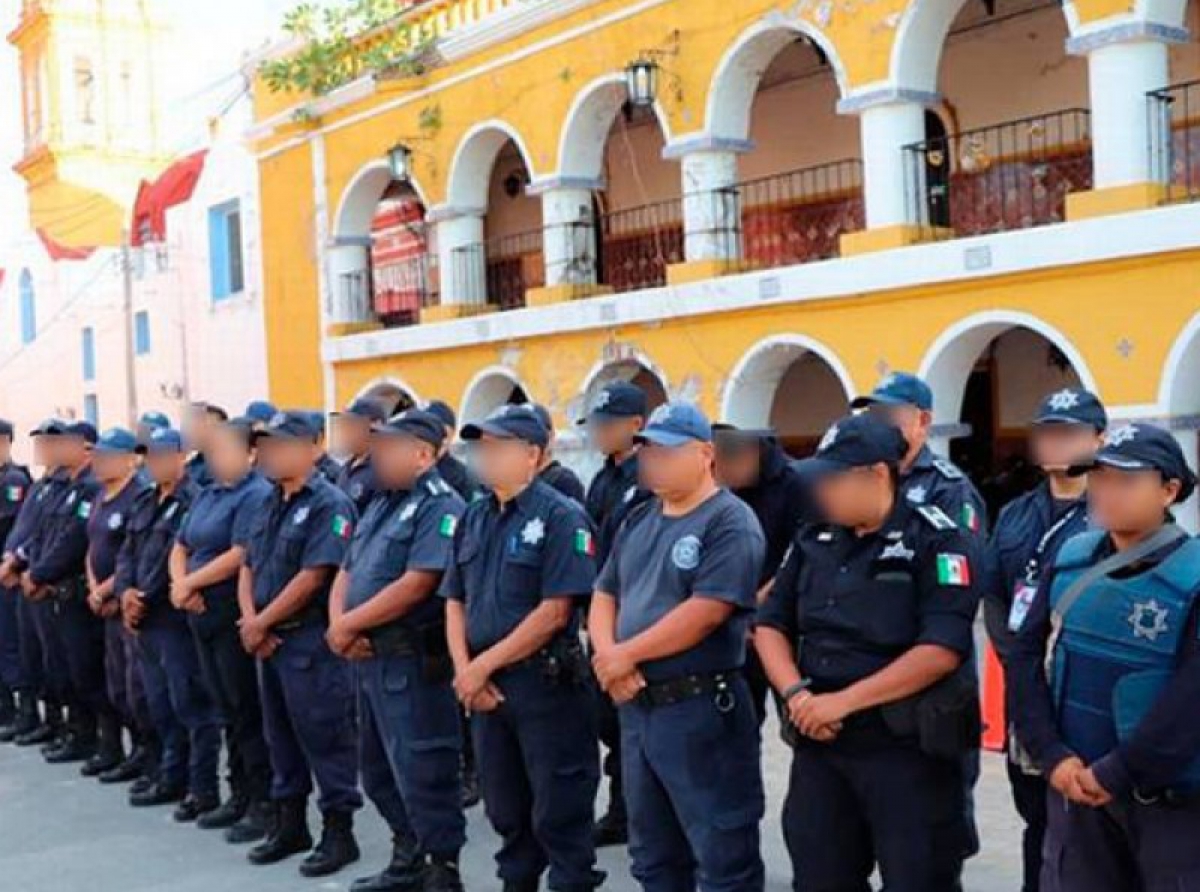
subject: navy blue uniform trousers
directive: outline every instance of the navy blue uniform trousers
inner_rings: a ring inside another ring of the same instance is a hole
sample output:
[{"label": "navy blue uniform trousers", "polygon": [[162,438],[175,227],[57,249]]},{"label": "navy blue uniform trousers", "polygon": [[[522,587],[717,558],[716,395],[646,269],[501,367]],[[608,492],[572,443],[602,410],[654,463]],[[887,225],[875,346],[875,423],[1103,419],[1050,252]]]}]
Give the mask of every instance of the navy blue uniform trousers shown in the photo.
[{"label": "navy blue uniform trousers", "polygon": [[18,618],[18,603],[22,597],[18,589],[0,587],[0,685],[12,691],[24,691],[32,688],[32,682],[26,671],[27,667],[22,658],[22,634]]},{"label": "navy blue uniform trousers", "polygon": [[105,678],[108,698],[124,726],[144,736],[153,730],[142,680],[142,670],[137,637],[125,629],[121,619],[119,615],[105,620]]},{"label": "navy blue uniform trousers", "polygon": [[95,716],[116,714],[107,697],[104,661],[104,622],[87,607],[81,587],[72,586],[70,595],[55,599],[52,595],[50,623],[67,671],[67,701],[73,710],[79,710],[94,720]]}]

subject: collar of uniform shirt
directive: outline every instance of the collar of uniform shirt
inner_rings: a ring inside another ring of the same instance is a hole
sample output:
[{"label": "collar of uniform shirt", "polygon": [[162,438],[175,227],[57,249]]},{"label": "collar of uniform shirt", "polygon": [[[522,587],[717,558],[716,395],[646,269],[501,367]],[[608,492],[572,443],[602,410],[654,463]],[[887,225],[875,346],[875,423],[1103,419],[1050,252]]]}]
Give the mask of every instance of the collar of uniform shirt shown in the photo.
[{"label": "collar of uniform shirt", "polygon": [[493,491],[489,496],[489,502],[497,512],[502,513],[513,511],[527,513],[530,507],[529,503],[534,497],[531,491],[538,485],[536,478],[507,503],[502,504],[497,494]]},{"label": "collar of uniform shirt", "polygon": [[296,496],[305,491],[311,491],[314,486],[314,482],[319,478],[323,478],[322,472],[315,466],[310,474],[297,488],[294,492],[289,495],[285,492],[281,482],[275,481],[275,486],[284,496],[285,501],[289,501]]}]

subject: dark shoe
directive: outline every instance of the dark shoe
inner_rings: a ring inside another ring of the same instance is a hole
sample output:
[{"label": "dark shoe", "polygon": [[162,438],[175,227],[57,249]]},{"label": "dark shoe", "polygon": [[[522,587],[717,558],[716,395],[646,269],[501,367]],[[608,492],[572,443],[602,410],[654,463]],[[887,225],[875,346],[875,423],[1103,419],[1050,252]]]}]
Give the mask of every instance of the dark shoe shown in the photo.
[{"label": "dark shoe", "polygon": [[355,880],[350,887],[351,892],[421,892],[423,885],[424,860],[415,840],[394,834],[392,859],[383,871],[377,874]]},{"label": "dark shoe", "polygon": [[593,841],[596,848],[625,845],[628,843],[628,824],[624,814],[609,810],[593,827]]},{"label": "dark shoe", "polygon": [[431,861],[425,869],[422,880],[421,892],[465,892],[457,863],[446,861]]},{"label": "dark shoe", "polygon": [[143,776],[144,764],[144,756],[136,749],[133,754],[112,769],[104,772],[97,777],[101,784],[117,784],[135,781]]},{"label": "dark shoe", "polygon": [[464,809],[470,809],[477,805],[482,800],[477,771],[464,769],[461,779],[461,804]]},{"label": "dark shoe", "polygon": [[157,774],[153,772],[144,773],[135,780],[132,784],[129,791],[131,799],[135,796],[145,793],[155,787],[158,783]]},{"label": "dark shoe", "polygon": [[36,698],[31,694],[24,692],[18,692],[16,696],[16,711],[12,721],[0,727],[0,743],[14,742],[17,737],[28,734],[40,726],[40,718]]},{"label": "dark shoe", "polygon": [[299,870],[303,876],[313,878],[327,876],[358,860],[361,855],[352,830],[352,814],[344,812],[329,812],[324,817],[324,824],[321,839],[311,853],[301,864]]},{"label": "dark shoe", "polygon": [[235,793],[217,808],[199,817],[196,825],[201,829],[209,830],[230,828],[243,818],[247,811],[249,803],[244,794]]},{"label": "dark shoe", "polygon": [[47,723],[41,723],[29,731],[13,739],[18,747],[26,747],[44,744],[57,738],[59,729]]},{"label": "dark shoe", "polygon": [[505,880],[503,886],[503,892],[539,892],[540,880],[536,879],[532,880],[525,880],[519,881]]},{"label": "dark shoe", "polygon": [[264,841],[250,850],[247,856],[251,863],[259,865],[274,864],[292,855],[307,851],[312,848],[312,838],[307,825],[306,799],[290,799],[279,802],[277,806],[277,816],[272,830]]},{"label": "dark shoe", "polygon": [[91,758],[96,752],[95,740],[72,736],[61,746],[45,752],[45,761],[49,764],[67,764],[77,762],[84,762]]},{"label": "dark shoe", "polygon": [[244,844],[258,841],[264,839],[272,831],[276,817],[276,807],[274,803],[267,801],[261,801],[250,804],[242,818],[226,830],[224,837],[229,844]]},{"label": "dark shoe", "polygon": [[179,823],[192,823],[202,816],[210,813],[217,809],[220,805],[219,797],[215,794],[209,794],[197,796],[189,794],[179,803],[173,814],[173,819]]},{"label": "dark shoe", "polygon": [[180,802],[186,797],[186,789],[182,786],[173,786],[160,782],[155,782],[147,788],[137,793],[131,790],[130,805],[137,807],[152,807]]},{"label": "dark shoe", "polygon": [[123,763],[123,756],[119,753],[111,753],[97,752],[83,764],[80,770],[81,775],[85,777],[97,777],[118,767]]}]

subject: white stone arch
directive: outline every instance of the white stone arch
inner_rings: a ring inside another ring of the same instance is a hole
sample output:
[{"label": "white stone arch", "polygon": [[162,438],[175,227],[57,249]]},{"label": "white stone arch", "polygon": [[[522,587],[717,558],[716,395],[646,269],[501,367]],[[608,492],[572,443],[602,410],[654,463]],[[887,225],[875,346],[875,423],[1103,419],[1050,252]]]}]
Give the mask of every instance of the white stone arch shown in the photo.
[{"label": "white stone arch", "polygon": [[510,368],[502,365],[492,365],[481,370],[472,378],[465,389],[461,399],[459,415],[460,425],[480,421],[498,407],[507,403],[514,388],[519,388],[528,396],[532,398],[528,388],[517,373]]},{"label": "white stone arch", "polygon": [[966,383],[971,372],[983,351],[998,337],[1014,329],[1026,329],[1039,335],[1059,349],[1071,364],[1083,387],[1099,395],[1096,380],[1081,352],[1061,331],[1035,316],[1017,311],[995,310],[978,313],[958,321],[944,330],[927,350],[917,372],[931,387],[934,399],[934,424],[939,425],[953,425],[959,422]]},{"label": "white stone arch", "polygon": [[451,162],[446,201],[451,208],[462,211],[481,212],[487,209],[489,187],[494,166],[500,151],[510,140],[514,143],[531,178],[535,175],[531,156],[523,138],[513,126],[498,118],[474,124],[460,140]]},{"label": "white stone arch", "polygon": [[[593,183],[600,181],[603,170],[604,155],[609,132],[627,97],[625,77],[623,73],[617,72],[601,76],[584,87],[575,97],[565,119],[560,139],[557,176],[563,180]],[[660,104],[655,102],[654,112],[665,143],[670,144],[672,137],[669,122]]]},{"label": "white stone arch", "polygon": [[631,351],[617,358],[608,358],[599,361],[592,366],[582,383],[578,395],[567,405],[568,418],[583,418],[603,387],[610,382],[617,380],[631,381],[641,373],[648,375],[657,381],[667,399],[671,399],[671,391],[668,379],[661,367],[651,360],[648,355],[640,351]]},{"label": "white stone arch", "polygon": [[846,96],[848,83],[844,64],[830,39],[812,24],[798,17],[787,17],[777,13],[766,17],[743,31],[722,57],[713,75],[706,103],[706,132],[719,139],[744,140],[749,137],[752,108],[761,78],[778,54],[800,34],[809,38],[828,59],[838,86],[839,98]]},{"label": "white stone arch", "polygon": [[417,392],[403,380],[394,376],[381,376],[372,380],[361,388],[355,395],[355,399],[370,399],[379,402],[386,410],[391,411],[403,400],[407,400],[411,405],[416,406],[422,405],[422,401]]},{"label": "white stone arch", "polygon": [[[381,198],[392,181],[392,174],[388,163],[381,158],[366,164],[357,171],[343,191],[334,220],[332,239],[335,244],[369,237],[372,222]],[[416,180],[410,178],[409,185],[423,205],[428,206],[424,191]]]},{"label": "white stone arch", "polygon": [[856,395],[854,382],[848,370],[834,351],[821,342],[801,334],[788,333],[768,337],[757,342],[741,357],[727,378],[723,389],[720,420],[745,428],[762,428],[770,426],[772,410],[777,392],[788,370],[806,355],[815,355],[831,370],[839,382],[848,403]]}]

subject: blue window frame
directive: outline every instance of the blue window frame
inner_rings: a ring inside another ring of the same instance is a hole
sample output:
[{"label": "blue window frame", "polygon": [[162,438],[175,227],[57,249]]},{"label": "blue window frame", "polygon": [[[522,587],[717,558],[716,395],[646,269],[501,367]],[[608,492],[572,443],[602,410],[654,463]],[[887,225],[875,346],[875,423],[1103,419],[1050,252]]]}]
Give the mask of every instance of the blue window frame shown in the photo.
[{"label": "blue window frame", "polygon": [[90,326],[82,329],[81,337],[83,381],[93,381],[96,377],[96,354],[94,329]]},{"label": "blue window frame", "polygon": [[94,394],[86,394],[84,397],[83,411],[85,420],[95,427],[99,428],[99,409],[98,396]]},{"label": "blue window frame", "polygon": [[138,311],[134,318],[134,333],[135,355],[140,356],[149,355],[151,348],[151,340],[150,321],[148,311]]},{"label": "blue window frame", "polygon": [[244,271],[242,245],[242,230],[239,201],[235,200],[211,208],[208,212],[211,290],[212,300],[218,301],[239,293],[244,289]]},{"label": "blue window frame", "polygon": [[32,275],[28,270],[23,270],[19,282],[19,302],[20,324],[22,343],[27,344],[31,343],[35,340],[37,333],[36,310],[36,298]]}]

